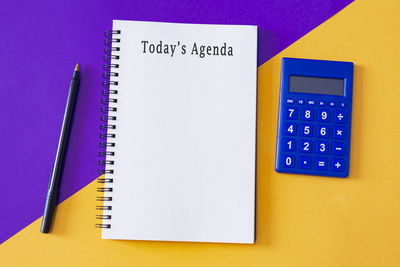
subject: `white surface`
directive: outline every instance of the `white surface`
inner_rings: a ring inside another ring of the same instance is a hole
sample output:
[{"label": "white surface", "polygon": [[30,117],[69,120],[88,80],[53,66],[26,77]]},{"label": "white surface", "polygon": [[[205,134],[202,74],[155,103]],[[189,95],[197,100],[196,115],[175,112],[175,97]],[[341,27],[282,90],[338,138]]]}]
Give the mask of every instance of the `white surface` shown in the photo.
[{"label": "white surface", "polygon": [[[119,77],[112,79],[118,81],[118,102],[116,138],[115,157],[107,157],[115,161],[114,174],[113,194],[105,194],[113,196],[111,229],[103,229],[103,238],[110,239],[160,240],[181,241],[254,243],[256,127],[257,30],[255,26],[202,25],[123,21],[116,20],[113,24],[113,30],[121,30],[120,52],[113,52],[120,55],[120,59],[112,62],[119,64]],[[187,44],[187,53],[183,55],[176,49],[173,57],[169,54],[143,54],[143,39],[156,44],[161,40],[165,44]],[[207,56],[203,58],[190,54],[194,41],[199,45],[226,45],[233,47],[233,56]]]}]

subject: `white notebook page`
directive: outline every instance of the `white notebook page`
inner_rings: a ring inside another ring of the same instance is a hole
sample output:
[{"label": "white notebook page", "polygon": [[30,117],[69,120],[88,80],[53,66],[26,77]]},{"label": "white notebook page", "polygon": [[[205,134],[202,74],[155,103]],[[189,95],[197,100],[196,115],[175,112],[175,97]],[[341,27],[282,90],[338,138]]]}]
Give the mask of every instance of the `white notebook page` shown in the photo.
[{"label": "white notebook page", "polygon": [[[111,228],[102,230],[102,237],[106,239],[120,239],[209,242],[253,243],[255,227],[256,102],[257,92],[257,30],[256,26],[207,25],[143,22],[113,20],[113,29],[122,31],[113,38],[120,38],[120,43],[113,44],[121,50],[112,54],[121,56],[119,60],[113,60],[112,63],[119,64],[119,68],[110,70],[120,74],[110,79],[118,82],[118,86],[109,86],[118,91],[115,116],[117,128],[108,132],[116,134],[116,138],[108,140],[117,145],[109,151],[115,151],[115,156],[106,157],[116,163],[106,168],[115,170],[113,175],[105,175],[113,178],[113,192],[104,194],[112,197],[112,210],[103,213],[112,215],[112,219],[103,222],[111,224]],[[201,53],[202,46],[211,46],[211,50],[204,47],[204,58]]]}]

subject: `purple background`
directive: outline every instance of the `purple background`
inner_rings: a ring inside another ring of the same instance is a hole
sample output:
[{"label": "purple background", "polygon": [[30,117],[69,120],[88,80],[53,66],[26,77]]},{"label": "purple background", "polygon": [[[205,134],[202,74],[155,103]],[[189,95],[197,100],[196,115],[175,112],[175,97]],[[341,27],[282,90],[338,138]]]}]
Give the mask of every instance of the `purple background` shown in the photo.
[{"label": "purple background", "polygon": [[350,3],[352,0],[253,1],[222,1],[208,0],[192,1],[102,1],[98,0],[82,1],[3,1],[0,13],[3,38],[0,51],[2,62],[0,66],[0,111],[0,146],[2,150],[0,157],[1,174],[0,209],[1,218],[0,233],[0,244],[42,215],[48,181],[56,150],[69,85],[73,69],[78,59],[81,64],[82,78],[60,190],[60,201],[64,200],[92,181],[97,177],[97,160],[102,73],[103,39],[103,31],[111,29],[112,19],[219,24],[247,24],[259,26],[258,66],[263,63]]}]

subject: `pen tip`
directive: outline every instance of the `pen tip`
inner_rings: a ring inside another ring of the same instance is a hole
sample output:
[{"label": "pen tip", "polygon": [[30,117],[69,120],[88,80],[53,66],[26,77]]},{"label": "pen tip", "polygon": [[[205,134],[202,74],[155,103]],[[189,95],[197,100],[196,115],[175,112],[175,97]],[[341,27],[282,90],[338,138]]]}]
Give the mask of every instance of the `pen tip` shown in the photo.
[{"label": "pen tip", "polygon": [[80,68],[79,63],[78,61],[75,68],[75,71],[79,71]]}]

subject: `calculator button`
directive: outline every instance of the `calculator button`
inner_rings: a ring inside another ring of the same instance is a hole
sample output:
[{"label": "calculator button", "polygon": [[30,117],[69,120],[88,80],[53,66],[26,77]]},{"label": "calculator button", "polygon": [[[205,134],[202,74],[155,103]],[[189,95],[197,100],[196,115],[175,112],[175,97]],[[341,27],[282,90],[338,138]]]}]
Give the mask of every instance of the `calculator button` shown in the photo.
[{"label": "calculator button", "polygon": [[300,140],[300,151],[304,153],[311,153],[313,149],[313,146],[312,141],[306,140]]},{"label": "calculator button", "polygon": [[342,103],[339,103],[339,107],[341,108],[345,108],[347,106],[344,102],[340,102]]},{"label": "calculator button", "polygon": [[328,122],[330,119],[330,112],[329,110],[321,109],[323,110],[318,110],[318,121],[321,122]]},{"label": "calculator button", "polygon": [[334,102],[330,102],[329,105],[331,107],[335,107],[335,103]]},{"label": "calculator button", "polygon": [[286,139],[286,137],[283,141],[283,150],[287,152],[295,152],[296,150],[296,140],[294,139]]},{"label": "calculator button", "polygon": [[315,160],[315,169],[320,170],[328,170],[328,158],[316,157]]},{"label": "calculator button", "polygon": [[282,160],[282,167],[289,168],[294,168],[295,166],[295,157],[291,155],[283,155]]},{"label": "calculator button", "polygon": [[323,101],[319,101],[319,106],[325,106],[327,104]]},{"label": "calculator button", "polygon": [[333,141],[332,148],[332,154],[335,155],[344,155],[345,151],[345,145],[344,143],[334,142]]},{"label": "calculator button", "polygon": [[285,123],[284,126],[284,134],[286,135],[295,136],[297,133],[297,125],[294,123]]},{"label": "calculator button", "polygon": [[302,169],[311,169],[312,165],[312,157],[308,156],[300,156],[299,159],[299,168]]},{"label": "calculator button", "polygon": [[346,121],[346,113],[344,111],[340,111],[336,110],[335,112],[334,110],[334,122],[337,123],[345,123]]},{"label": "calculator button", "polygon": [[303,105],[304,104],[304,100],[302,99],[298,99],[297,102],[299,105]]},{"label": "calculator button", "polygon": [[334,126],[333,129],[333,138],[336,139],[345,139],[345,128],[340,126]]},{"label": "calculator button", "polygon": [[296,120],[297,118],[297,114],[298,112],[296,107],[289,107],[287,108],[286,109],[286,116],[285,114],[286,119],[292,120]]},{"label": "calculator button", "polygon": [[329,127],[325,126],[318,125],[317,128],[317,137],[324,138],[328,138],[329,136]]},{"label": "calculator button", "polygon": [[289,98],[289,99],[286,100],[286,103],[289,104],[294,104],[294,99]]},{"label": "calculator button", "polygon": [[312,137],[313,135],[313,126],[310,124],[301,124],[301,136],[308,137]]},{"label": "calculator button", "polygon": [[302,111],[302,120],[311,121],[315,120],[314,119],[314,111],[313,109],[303,108]]},{"label": "calculator button", "polygon": [[321,154],[328,154],[329,150],[329,143],[325,141],[317,141],[316,144],[316,153]]},{"label": "calculator button", "polygon": [[339,159],[333,158],[331,162],[331,168],[333,171],[342,172],[345,170],[345,161],[343,159]]},{"label": "calculator button", "polygon": [[313,100],[309,100],[308,103],[308,105],[313,105],[311,106],[315,105],[315,101]]}]

